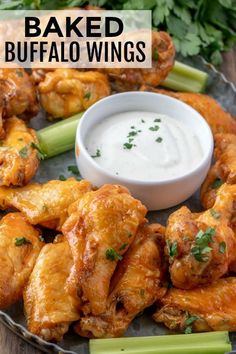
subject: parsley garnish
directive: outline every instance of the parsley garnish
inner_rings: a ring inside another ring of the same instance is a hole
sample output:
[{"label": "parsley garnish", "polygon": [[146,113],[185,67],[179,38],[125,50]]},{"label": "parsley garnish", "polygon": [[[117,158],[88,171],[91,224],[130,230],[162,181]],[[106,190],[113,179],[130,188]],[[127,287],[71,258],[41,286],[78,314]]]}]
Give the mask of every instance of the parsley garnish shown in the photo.
[{"label": "parsley garnish", "polygon": [[129,132],[129,133],[127,137],[128,138],[134,136],[135,136],[139,133],[136,131],[133,131]]},{"label": "parsley garnish", "polygon": [[142,119],[141,122],[144,123],[145,123],[145,120]]},{"label": "parsley garnish", "polygon": [[185,334],[189,334],[192,333],[192,326],[193,322],[199,319],[199,317],[194,315],[193,316],[189,315],[186,316],[188,316],[186,320],[185,321],[184,326],[185,324]]},{"label": "parsley garnish", "polygon": [[158,119],[158,118],[153,121],[155,122],[161,122],[161,119]]},{"label": "parsley garnish", "polygon": [[60,176],[59,174],[59,180],[62,181],[66,181],[66,177],[65,176],[61,174]]},{"label": "parsley garnish", "polygon": [[159,143],[161,143],[163,139],[164,138],[158,137],[155,141]]},{"label": "parsley garnish", "polygon": [[96,158],[101,157],[101,152],[99,148],[98,150],[97,148],[96,153],[95,155],[91,155],[92,158]]},{"label": "parsley garnish", "polygon": [[204,262],[208,261],[209,257],[206,255],[205,254],[210,252],[212,249],[212,248],[208,246],[211,241],[212,243],[212,237],[213,237],[215,233],[215,230],[216,229],[208,227],[205,232],[201,230],[197,233],[196,238],[196,242],[195,240],[196,246],[192,247],[191,252],[196,260],[200,262]]},{"label": "parsley garnish", "polygon": [[21,246],[25,244],[31,244],[31,241],[24,237],[17,237],[15,240],[15,246]]},{"label": "parsley garnish", "polygon": [[71,165],[67,167],[68,172],[70,172],[74,174],[75,175],[80,176],[80,172],[77,166],[75,165]]},{"label": "parsley garnish", "polygon": [[215,179],[215,180],[212,184],[212,189],[218,189],[223,183],[223,181],[219,178]]},{"label": "parsley garnish", "polygon": [[159,126],[155,125],[154,127],[149,127],[149,130],[152,131],[158,131],[159,130]]},{"label": "parsley garnish", "polygon": [[122,256],[121,256],[112,248],[108,249],[107,249],[105,254],[107,259],[113,261],[122,260]]},{"label": "parsley garnish", "polygon": [[121,251],[125,249],[128,245],[128,243],[124,243],[124,245],[123,243],[119,249]]},{"label": "parsley garnish", "polygon": [[135,126],[131,126],[131,129],[135,129]]},{"label": "parsley garnish", "polygon": [[226,244],[223,240],[219,245],[219,252],[223,254],[225,253],[226,245]]},{"label": "parsley garnish", "polygon": [[88,93],[85,93],[83,97],[85,97],[83,98],[89,100],[91,97],[91,92],[86,92]]},{"label": "parsley garnish", "polygon": [[221,215],[219,215],[221,214],[213,209],[210,209],[210,212],[213,218],[215,219],[219,219]]},{"label": "parsley garnish", "polygon": [[28,156],[28,149],[26,145],[25,147],[24,147],[20,150],[19,151],[19,155],[23,158],[27,158]]},{"label": "parsley garnish", "polygon": [[43,151],[37,143],[36,145],[33,141],[30,145],[32,148],[37,150],[37,155],[39,160],[44,160],[46,157],[47,156]]},{"label": "parsley garnish", "polygon": [[145,295],[145,290],[141,288],[140,291],[140,296],[143,298]]},{"label": "parsley garnish", "polygon": [[18,77],[23,77],[23,73],[22,72],[17,70],[16,72],[15,72]]},{"label": "parsley garnish", "polygon": [[156,48],[154,48],[153,56],[153,60],[156,61],[158,61],[159,56],[158,52]]},{"label": "parsley garnish", "polygon": [[124,143],[123,146],[124,149],[129,149],[130,150],[133,146],[137,146],[134,144],[128,143]]},{"label": "parsley garnish", "polygon": [[166,242],[169,255],[171,256],[169,257],[174,257],[178,255],[177,242],[178,241],[174,241],[172,244],[168,239]]}]

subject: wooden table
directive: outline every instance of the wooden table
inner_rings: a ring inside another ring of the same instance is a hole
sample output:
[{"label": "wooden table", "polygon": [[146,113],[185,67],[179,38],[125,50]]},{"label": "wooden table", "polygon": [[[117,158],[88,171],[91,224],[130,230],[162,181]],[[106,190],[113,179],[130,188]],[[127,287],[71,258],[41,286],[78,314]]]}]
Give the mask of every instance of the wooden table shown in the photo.
[{"label": "wooden table", "polygon": [[[18,337],[3,325],[0,322],[0,354],[42,354],[42,352],[36,349]],[[221,68],[221,70],[229,80],[233,81],[236,86],[236,45],[234,49],[224,55],[224,62]]]}]

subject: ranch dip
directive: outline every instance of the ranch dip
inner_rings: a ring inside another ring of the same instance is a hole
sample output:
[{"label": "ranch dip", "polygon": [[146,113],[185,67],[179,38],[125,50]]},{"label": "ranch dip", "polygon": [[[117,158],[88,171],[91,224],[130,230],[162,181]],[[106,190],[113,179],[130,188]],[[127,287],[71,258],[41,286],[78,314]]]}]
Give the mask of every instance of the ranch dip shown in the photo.
[{"label": "ranch dip", "polygon": [[199,164],[203,156],[203,152],[200,141],[191,127],[169,116],[152,112],[132,111],[112,115],[93,127],[93,129],[86,138],[86,148],[91,157],[104,169],[111,174],[141,181],[162,181],[181,176],[190,171]]}]

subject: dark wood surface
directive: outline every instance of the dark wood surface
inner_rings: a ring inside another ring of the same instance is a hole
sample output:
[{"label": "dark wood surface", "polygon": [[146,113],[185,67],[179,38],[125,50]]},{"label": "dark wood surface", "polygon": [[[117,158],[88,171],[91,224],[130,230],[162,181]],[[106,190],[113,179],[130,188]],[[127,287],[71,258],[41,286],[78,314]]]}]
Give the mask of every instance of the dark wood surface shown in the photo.
[{"label": "dark wood surface", "polygon": [[[0,354],[42,354],[42,352],[36,349],[18,337],[14,334],[2,324],[0,322]],[[234,49],[224,55],[224,61],[222,65],[221,70],[227,78],[236,84],[236,45]]]}]

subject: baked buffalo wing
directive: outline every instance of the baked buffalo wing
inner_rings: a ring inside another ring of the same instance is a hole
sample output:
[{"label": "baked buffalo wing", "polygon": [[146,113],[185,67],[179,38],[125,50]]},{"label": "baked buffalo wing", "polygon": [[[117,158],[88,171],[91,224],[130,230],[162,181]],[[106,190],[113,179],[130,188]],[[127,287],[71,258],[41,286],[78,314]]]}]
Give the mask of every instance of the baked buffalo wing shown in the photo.
[{"label": "baked buffalo wing", "polygon": [[161,300],[161,308],[155,313],[153,317],[155,321],[163,323],[169,328],[173,330],[185,330],[186,332],[190,329],[196,332],[211,331],[236,331],[236,307],[235,303],[236,293],[236,278],[230,277],[220,279],[216,282],[207,286],[191,290],[184,290],[172,288],[168,292]]},{"label": "baked buffalo wing", "polygon": [[156,89],[150,86],[145,85],[141,87],[141,91],[149,91],[164,94],[175,98],[180,100],[189,105],[201,114],[205,119],[209,125],[214,135],[217,133],[229,133],[236,134],[236,121],[230,114],[223,110],[223,109],[218,102],[208,95],[196,93],[176,92],[169,91],[160,89]]},{"label": "baked buffalo wing", "polygon": [[96,315],[103,313],[106,308],[106,303],[109,291],[110,281],[118,262],[134,240],[138,227],[145,222],[145,215],[147,211],[140,201],[133,198],[125,187],[114,185],[105,185],[98,190],[87,193],[78,201],[73,204],[69,209],[69,217],[63,226],[62,231],[67,238],[71,248],[75,266],[74,267],[68,285],[69,291],[79,293],[82,303],[82,309],[85,314],[90,313]]},{"label": "baked buffalo wing", "polygon": [[5,210],[3,209],[13,208],[22,212],[27,218],[32,225],[40,224],[46,227],[59,230],[64,222],[68,215],[67,211],[69,206],[87,192],[92,189],[91,183],[85,180],[79,181],[73,178],[70,178],[65,181],[53,180],[43,184],[35,183],[30,184],[24,187],[12,189],[4,187],[0,188],[0,209]]},{"label": "baked buffalo wing", "polygon": [[161,287],[162,271],[162,261],[160,243],[159,237],[164,237],[165,228],[157,224],[148,226],[142,226],[139,230],[134,241],[118,266],[113,277],[111,285],[111,292],[107,300],[105,312],[99,316],[89,315],[81,318],[80,322],[76,324],[75,329],[81,336],[90,337],[118,337],[123,335],[131,321],[141,312],[163,296],[167,289]]},{"label": "baked buffalo wing", "polygon": [[22,68],[10,69],[5,68],[0,70],[0,133],[0,137],[2,137],[4,133],[3,126],[3,119],[11,117],[15,115],[27,120],[37,115],[39,108],[37,101],[36,91],[32,80],[29,74]]},{"label": "baked buffalo wing", "polygon": [[218,189],[222,183],[236,184],[236,135],[232,134],[215,134],[215,148],[214,152],[215,162],[213,166],[210,169],[201,189],[201,202],[204,208],[207,209],[211,208],[215,201]]},{"label": "baked buffalo wing", "polygon": [[73,297],[66,291],[65,287],[67,279],[70,273],[73,262],[71,252],[67,241],[62,239],[58,242],[45,245],[41,251],[29,280],[28,284],[24,292],[24,305],[28,327],[30,331],[46,340],[60,341],[68,330],[70,323],[79,319],[79,309],[78,311],[79,302],[77,296]]},{"label": "baked buffalo wing", "polygon": [[[175,49],[174,44],[169,34],[165,32],[160,32],[152,31],[152,68],[139,69],[137,68],[132,69],[128,68],[119,68],[121,69],[113,68],[103,69],[102,71],[108,74],[110,80],[113,88],[116,91],[120,91],[135,90],[139,89],[141,85],[145,84],[153,86],[156,86],[163,82],[172,68],[174,64],[175,53]],[[137,36],[139,35],[137,32]]]},{"label": "baked buffalo wing", "polygon": [[169,268],[172,282],[176,287],[184,289],[190,289],[200,285],[207,284],[216,280],[228,272],[229,269],[236,269],[235,265],[236,255],[236,243],[234,219],[235,217],[236,185],[232,186],[225,184],[219,189],[213,208],[199,214],[192,214],[190,210],[186,207],[182,207],[171,215],[168,220],[166,231],[166,239],[167,245],[166,250],[169,255],[170,264]]},{"label": "baked buffalo wing", "polygon": [[44,243],[40,240],[39,233],[36,229],[31,226],[23,215],[19,213],[10,213],[2,218],[0,222],[0,265],[1,269],[0,276],[0,309],[5,308],[17,301],[22,297],[23,289],[26,285],[40,251]]},{"label": "baked buffalo wing", "polygon": [[38,152],[34,147],[38,142],[36,135],[33,129],[27,128],[25,122],[15,117],[13,117],[6,120],[4,127],[5,127],[5,137],[0,142],[1,143],[0,150],[0,186],[21,186],[26,184],[33,178],[37,171],[39,165]]},{"label": "baked buffalo wing", "polygon": [[81,71],[73,69],[58,69],[45,73],[45,78],[38,84],[38,89],[41,105],[51,119],[61,118],[65,118],[85,110],[100,99],[110,94],[110,85],[105,74],[94,71]]}]

